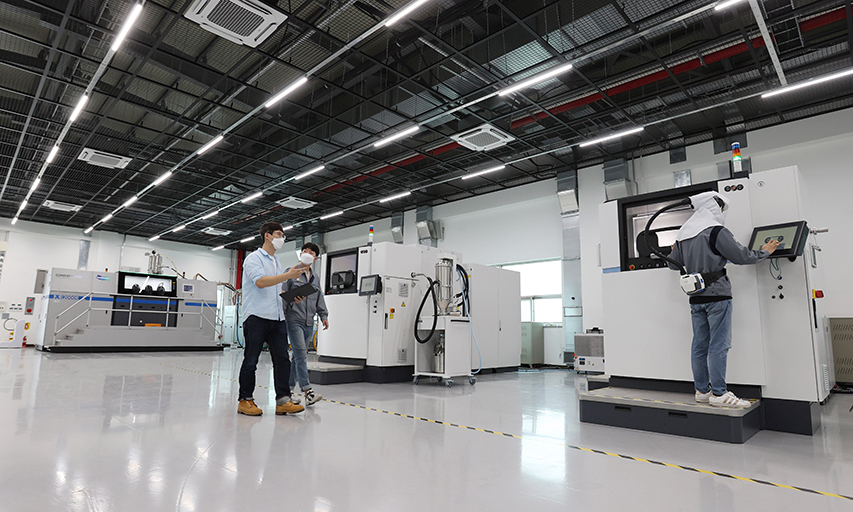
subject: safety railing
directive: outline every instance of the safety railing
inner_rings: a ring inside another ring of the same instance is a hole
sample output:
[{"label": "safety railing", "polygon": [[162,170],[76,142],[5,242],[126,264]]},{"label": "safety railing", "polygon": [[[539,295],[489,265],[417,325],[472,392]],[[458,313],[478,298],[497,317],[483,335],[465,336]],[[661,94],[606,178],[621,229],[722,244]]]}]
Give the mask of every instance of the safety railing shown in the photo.
[{"label": "safety railing", "polygon": [[[165,322],[161,327],[168,329],[178,328],[169,325],[170,315],[174,315],[177,324],[178,315],[185,316],[199,315],[199,329],[204,329],[205,322],[211,327],[214,333],[214,340],[218,340],[223,328],[216,313],[217,307],[216,303],[211,303],[204,299],[189,299],[200,302],[202,311],[182,311],[172,310],[172,304],[177,304],[188,299],[183,297],[163,297],[141,296],[129,294],[107,293],[99,294],[111,299],[118,297],[130,297],[128,308],[96,308],[92,307],[93,292],[88,292],[56,316],[54,323],[54,340],[62,332],[86,314],[86,327],[91,326],[91,312],[127,313],[127,326],[118,326],[112,323],[112,317],[110,327],[124,327],[131,328],[142,327],[132,325],[134,313],[163,314],[165,318]],[[149,311],[133,310],[133,304],[134,298],[147,300],[154,299],[166,300],[166,311]],[[60,318],[84,301],[88,301],[87,307],[60,328],[58,327]],[[206,307],[212,311],[214,322],[205,316]]]}]

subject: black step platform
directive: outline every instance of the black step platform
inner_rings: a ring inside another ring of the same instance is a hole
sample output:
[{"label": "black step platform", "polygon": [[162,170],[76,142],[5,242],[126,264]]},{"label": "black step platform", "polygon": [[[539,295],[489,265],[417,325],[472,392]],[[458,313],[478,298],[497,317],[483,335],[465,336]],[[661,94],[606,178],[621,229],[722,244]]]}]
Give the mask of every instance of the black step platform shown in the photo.
[{"label": "black step platform", "polygon": [[607,387],[586,392],[579,393],[580,422],[591,423],[739,444],[745,442],[761,429],[760,400],[751,400],[752,404],[747,408],[714,407],[707,404],[696,403],[693,393]]}]

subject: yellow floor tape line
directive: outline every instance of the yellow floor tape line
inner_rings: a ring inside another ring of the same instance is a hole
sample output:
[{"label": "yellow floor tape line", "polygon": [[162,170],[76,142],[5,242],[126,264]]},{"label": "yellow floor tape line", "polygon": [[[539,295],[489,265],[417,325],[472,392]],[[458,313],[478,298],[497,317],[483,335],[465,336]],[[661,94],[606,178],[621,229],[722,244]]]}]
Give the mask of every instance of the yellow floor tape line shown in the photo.
[{"label": "yellow floor tape line", "polygon": [[[719,472],[697,469],[691,467],[651,460],[625,455],[555,442],[554,444],[570,449],[625,459],[629,460],[705,474],[774,487],[793,490],[830,497],[853,501],[853,497],[839,494],[820,491],[807,488],[775,483],[761,480],[737,476]],[[508,437],[522,439],[523,436],[497,431],[419,417],[402,413],[378,409],[361,405],[328,399],[322,399],[326,402],[376,412],[452,427]],[[236,379],[220,376],[161,363],[162,366],[193,373],[204,375],[209,377],[238,382]],[[268,389],[268,387],[258,385],[259,388]]]}]

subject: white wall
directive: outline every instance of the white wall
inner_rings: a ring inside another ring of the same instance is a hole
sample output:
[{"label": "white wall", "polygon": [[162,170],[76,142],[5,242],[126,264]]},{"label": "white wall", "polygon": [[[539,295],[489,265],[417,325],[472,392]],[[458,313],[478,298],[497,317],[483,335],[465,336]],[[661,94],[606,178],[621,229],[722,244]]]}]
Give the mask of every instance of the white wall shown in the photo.
[{"label": "white wall", "polygon": [[[462,253],[465,262],[484,264],[500,264],[558,258],[562,257],[562,233],[559,205],[556,195],[556,183],[553,179],[544,181],[438,206],[433,209],[433,218],[441,221],[444,228],[444,238],[438,242],[438,247]],[[368,240],[368,224],[326,233],[325,244],[329,252],[365,245]],[[415,210],[407,210],[404,216],[404,244],[417,244]],[[374,242],[393,241],[390,230],[391,223],[389,218],[374,222]]]},{"label": "white wall", "polygon": [[[751,157],[753,173],[797,164],[806,187],[811,213],[807,220],[812,227],[830,227],[830,233],[817,236],[823,251],[820,256],[827,276],[831,275],[824,287],[826,294],[824,310],[828,316],[853,316],[853,304],[846,296],[853,287],[853,275],[845,271],[846,261],[853,250],[853,202],[850,197],[853,186],[853,108],[837,112],[748,133],[748,147],[741,150],[744,157]],[[601,302],[601,269],[598,264],[597,251],[600,229],[612,229],[598,224],[598,206],[604,200],[602,167],[598,166],[579,171],[581,216],[582,266],[585,328],[601,324],[603,317]],[[687,162],[670,165],[668,152],[639,159],[635,162],[635,176],[640,194],[673,187],[673,172],[690,168],[693,184],[716,179],[716,163],[728,159],[728,153],[714,155],[712,142],[687,147]]]},{"label": "white wall", "polygon": [[[137,267],[143,272],[147,272],[148,258],[144,253],[154,250],[172,259],[179,270],[191,279],[199,272],[210,281],[233,282],[233,252],[228,250],[212,252],[208,248],[187,244],[164,241],[149,242],[143,238],[125,236],[115,233],[94,231],[91,237],[84,236],[81,229],[22,221],[11,226],[10,219],[1,219],[0,224],[0,239],[4,239],[8,244],[0,282],[0,300],[8,304],[25,302],[26,296],[36,297],[33,319],[37,317],[41,297],[33,293],[37,269],[64,268],[77,268],[81,240],[91,241],[87,270],[119,271],[120,266]],[[172,264],[164,258],[164,264]],[[21,313],[11,315],[20,317]]]}]

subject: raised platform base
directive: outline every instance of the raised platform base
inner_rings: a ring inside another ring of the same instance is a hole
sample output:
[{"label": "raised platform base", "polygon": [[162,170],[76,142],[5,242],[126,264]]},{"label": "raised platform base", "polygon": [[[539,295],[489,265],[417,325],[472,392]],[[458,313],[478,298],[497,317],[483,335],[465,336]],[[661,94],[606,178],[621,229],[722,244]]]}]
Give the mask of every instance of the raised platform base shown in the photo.
[{"label": "raised platform base", "polygon": [[88,346],[36,346],[40,351],[55,353],[85,353],[108,352],[174,352],[178,351],[182,352],[187,351],[222,351],[225,346],[218,346]]},{"label": "raised platform base", "polygon": [[744,443],[761,429],[760,401],[756,400],[746,409],[716,407],[696,403],[692,393],[686,393],[608,387],[579,394],[580,402],[580,420],[584,422],[733,443]]},{"label": "raised platform base", "polygon": [[363,366],[358,365],[323,362],[308,362],[309,380],[313,383],[320,385],[324,385],[339,384],[361,382],[363,377]]}]

